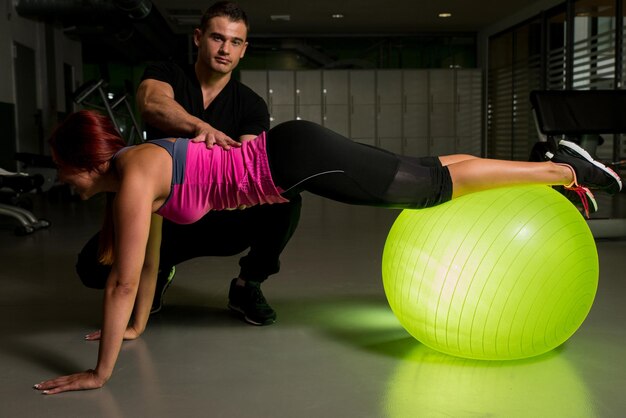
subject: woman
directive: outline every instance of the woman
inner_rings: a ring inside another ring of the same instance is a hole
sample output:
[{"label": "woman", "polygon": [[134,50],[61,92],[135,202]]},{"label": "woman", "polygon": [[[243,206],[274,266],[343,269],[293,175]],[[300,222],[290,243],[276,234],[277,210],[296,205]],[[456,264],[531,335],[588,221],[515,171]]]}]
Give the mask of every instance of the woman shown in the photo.
[{"label": "woman", "polygon": [[282,202],[303,190],[346,203],[401,208],[422,208],[439,204],[465,194],[490,188],[526,184],[562,185],[579,191],[582,197],[588,192],[585,186],[615,193],[621,190],[621,179],[574,144],[562,141],[552,161],[536,163],[490,160],[464,155],[418,158],[403,157],[375,148],[355,143],[313,123],[297,121],[282,124],[239,147],[227,150],[217,147],[207,149],[204,144],[184,139],[165,139],[128,147],[107,118],[87,110],[70,115],[57,129],[50,140],[53,155],[61,180],[73,186],[84,200],[100,192],[109,192],[108,214],[103,230],[110,232],[101,243],[101,258],[112,265],[105,292],[102,330],[89,335],[86,339],[101,340],[96,369],[42,382],[34,387],[47,395],[73,390],[100,388],[110,378],[123,340],[138,338],[145,329],[154,293],[159,257],[161,217],[180,223],[192,223],[210,210],[236,209],[259,204]]}]

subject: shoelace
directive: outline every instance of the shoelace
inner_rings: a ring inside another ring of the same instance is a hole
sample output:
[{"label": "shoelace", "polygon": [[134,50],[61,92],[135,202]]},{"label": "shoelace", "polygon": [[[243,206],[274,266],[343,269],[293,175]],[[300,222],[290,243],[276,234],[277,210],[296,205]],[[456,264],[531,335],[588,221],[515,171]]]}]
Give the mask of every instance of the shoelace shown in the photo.
[{"label": "shoelace", "polygon": [[248,300],[253,302],[255,305],[260,306],[258,305],[263,305],[267,306],[268,304],[260,288],[260,286],[250,285],[250,284],[244,288],[247,288]]},{"label": "shoelace", "polygon": [[263,294],[260,289],[255,289],[255,290],[252,297],[254,301],[254,302],[257,306],[261,305],[264,306],[268,306],[268,304]]},{"label": "shoelace", "polygon": [[573,184],[564,188],[571,191],[576,193],[580,199],[584,210],[584,214],[586,218],[590,218],[589,204],[590,200],[596,210],[597,210],[597,205],[593,193],[586,187]]}]

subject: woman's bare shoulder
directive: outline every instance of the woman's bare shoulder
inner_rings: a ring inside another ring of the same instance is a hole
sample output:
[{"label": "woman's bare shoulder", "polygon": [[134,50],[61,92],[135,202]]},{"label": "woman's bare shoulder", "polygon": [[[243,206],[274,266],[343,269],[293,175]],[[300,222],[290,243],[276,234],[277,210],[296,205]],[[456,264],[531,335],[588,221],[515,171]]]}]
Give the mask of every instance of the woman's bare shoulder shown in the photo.
[{"label": "woman's bare shoulder", "polygon": [[148,179],[160,180],[159,183],[170,184],[172,173],[172,159],[168,151],[158,145],[147,143],[143,143],[130,148],[116,159],[116,167],[119,173],[123,178],[127,176],[137,177],[142,177]]},{"label": "woman's bare shoulder", "polygon": [[[169,152],[159,145],[148,142],[138,144],[128,148],[128,150],[122,153],[115,159],[120,161],[124,166],[129,165],[134,166],[138,164],[145,165],[158,165],[153,160],[158,160],[156,161],[171,159]],[[171,139],[173,143],[175,140]]]}]

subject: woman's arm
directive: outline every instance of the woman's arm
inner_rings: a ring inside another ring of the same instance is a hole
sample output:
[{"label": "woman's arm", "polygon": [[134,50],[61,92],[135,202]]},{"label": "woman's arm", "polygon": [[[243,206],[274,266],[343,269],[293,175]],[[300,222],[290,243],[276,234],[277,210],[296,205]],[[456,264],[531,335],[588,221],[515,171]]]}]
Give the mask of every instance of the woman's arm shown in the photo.
[{"label": "woman's arm", "polygon": [[152,217],[149,236],[146,251],[146,255],[141,273],[138,291],[133,314],[133,320],[126,333],[125,339],[135,338],[141,335],[145,329],[149,318],[155,291],[159,265],[162,222],[162,217],[153,213]]},{"label": "woman's arm", "polygon": [[[126,330],[124,336],[124,340],[132,340],[138,338],[145,330],[149,318],[155,291],[160,259],[160,248],[162,229],[162,217],[153,213],[150,226],[150,230],[144,263],[141,273],[137,295],[133,312],[133,318]],[[85,336],[86,340],[92,341],[101,339],[101,329]]]},{"label": "woman's arm", "polygon": [[95,369],[43,382],[35,386],[46,394],[54,394],[67,391],[99,388],[108,381],[113,371],[130,318],[138,291],[140,278],[143,268],[151,228],[152,210],[156,186],[149,176],[142,173],[140,165],[125,175],[115,199],[113,207],[113,216],[115,227],[114,264],[107,281],[104,299],[104,314],[97,365]]}]

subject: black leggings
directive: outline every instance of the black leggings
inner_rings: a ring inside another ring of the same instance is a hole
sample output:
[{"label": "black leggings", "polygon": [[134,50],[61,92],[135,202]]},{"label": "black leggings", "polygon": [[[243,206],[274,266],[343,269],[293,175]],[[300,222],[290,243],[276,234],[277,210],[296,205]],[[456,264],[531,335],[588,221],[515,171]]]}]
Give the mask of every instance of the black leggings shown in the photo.
[{"label": "black leggings", "polygon": [[314,123],[303,121],[291,121],[276,126],[268,132],[267,147],[268,159],[274,183],[284,191],[284,196],[288,198],[303,191],[307,191],[331,199],[350,204],[399,208],[423,208],[440,204],[451,199],[452,193],[452,181],[447,167],[443,167],[437,157],[416,158],[400,156],[384,150],[355,142]]}]

